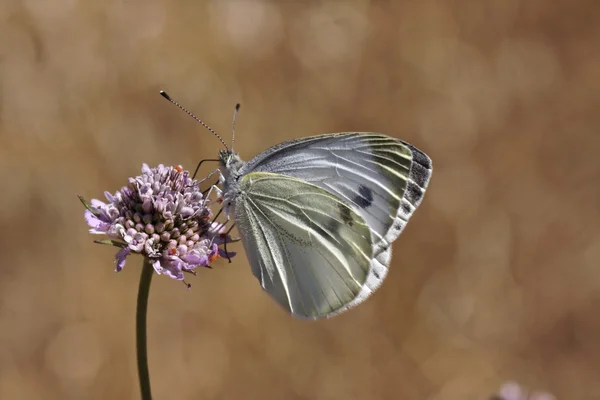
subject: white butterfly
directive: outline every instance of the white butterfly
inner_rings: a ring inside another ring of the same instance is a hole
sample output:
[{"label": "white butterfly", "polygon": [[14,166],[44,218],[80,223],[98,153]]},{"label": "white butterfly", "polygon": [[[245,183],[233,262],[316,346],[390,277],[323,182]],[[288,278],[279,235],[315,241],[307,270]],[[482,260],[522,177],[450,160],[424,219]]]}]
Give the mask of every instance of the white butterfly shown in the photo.
[{"label": "white butterfly", "polygon": [[289,141],[267,149],[246,163],[232,149],[220,150],[219,159],[222,176],[224,211],[237,227],[253,273],[267,293],[295,317],[310,318],[331,317],[361,303],[378,288],[387,274],[391,256],[391,244],[400,234],[422,199],[432,173],[431,159],[412,145],[385,135],[374,133],[333,133]]}]

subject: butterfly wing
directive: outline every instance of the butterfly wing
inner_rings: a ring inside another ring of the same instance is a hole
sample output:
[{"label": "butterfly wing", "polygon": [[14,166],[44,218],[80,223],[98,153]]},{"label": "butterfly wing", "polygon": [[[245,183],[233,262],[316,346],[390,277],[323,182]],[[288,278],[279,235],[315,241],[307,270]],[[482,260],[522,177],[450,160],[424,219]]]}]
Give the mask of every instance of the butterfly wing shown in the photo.
[{"label": "butterfly wing", "polygon": [[391,256],[391,243],[397,238],[420,203],[428,185],[432,170],[432,164],[430,158],[412,145],[381,134],[371,133],[339,133],[314,136],[282,143],[265,151],[247,163],[242,169],[242,173],[259,172],[270,172],[294,177],[313,184],[333,194],[347,203],[364,219],[371,231],[374,250],[373,260],[367,282],[363,290],[348,307],[358,304],[371,294],[381,283],[386,276]]},{"label": "butterfly wing", "polygon": [[367,279],[373,255],[370,231],[363,218],[350,206],[322,188],[289,176],[254,171],[240,179],[239,193],[233,214],[253,272],[265,290],[283,307],[297,317],[314,318],[331,315],[343,309],[359,295]]}]

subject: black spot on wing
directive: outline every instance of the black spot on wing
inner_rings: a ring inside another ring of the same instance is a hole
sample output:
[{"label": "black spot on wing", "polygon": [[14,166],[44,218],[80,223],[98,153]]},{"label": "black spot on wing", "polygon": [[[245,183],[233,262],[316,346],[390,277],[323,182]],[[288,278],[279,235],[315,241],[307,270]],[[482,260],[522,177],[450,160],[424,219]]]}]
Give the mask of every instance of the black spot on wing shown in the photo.
[{"label": "black spot on wing", "polygon": [[364,209],[368,208],[373,202],[373,193],[371,189],[363,185],[360,185],[359,188],[358,193],[359,193],[352,201],[360,207]]},{"label": "black spot on wing", "polygon": [[338,203],[338,207],[342,221],[346,224],[350,226],[352,226],[354,222],[353,219],[352,213],[350,208],[342,203]]}]

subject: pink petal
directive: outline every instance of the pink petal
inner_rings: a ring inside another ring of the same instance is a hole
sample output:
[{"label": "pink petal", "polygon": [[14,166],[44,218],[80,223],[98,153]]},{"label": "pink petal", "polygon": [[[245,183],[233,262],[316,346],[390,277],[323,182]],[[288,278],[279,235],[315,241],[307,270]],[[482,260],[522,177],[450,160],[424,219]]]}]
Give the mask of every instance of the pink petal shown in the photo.
[{"label": "pink petal", "polygon": [[105,234],[108,230],[110,226],[110,223],[105,222],[101,220],[88,210],[84,210],[84,218],[86,222],[92,229],[89,230],[90,233],[95,234]]},{"label": "pink petal", "polygon": [[126,257],[130,254],[130,249],[128,248],[123,248],[116,254],[115,259],[116,268],[115,271],[117,272],[121,271],[124,266],[126,261]]}]

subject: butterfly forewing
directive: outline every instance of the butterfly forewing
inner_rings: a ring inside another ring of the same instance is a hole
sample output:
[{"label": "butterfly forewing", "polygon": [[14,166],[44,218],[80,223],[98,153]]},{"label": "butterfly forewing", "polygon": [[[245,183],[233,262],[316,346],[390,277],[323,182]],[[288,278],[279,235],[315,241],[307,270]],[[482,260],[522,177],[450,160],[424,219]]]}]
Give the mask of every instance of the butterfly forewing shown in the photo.
[{"label": "butterfly forewing", "polygon": [[244,168],[244,172],[260,171],[271,172],[295,177],[318,186],[339,197],[353,207],[364,219],[372,231],[375,255],[387,250],[392,241],[397,238],[420,201],[427,186],[431,172],[431,161],[426,155],[414,147],[399,140],[384,135],[373,133],[340,133],[315,136],[283,143],[267,150],[249,162]]},{"label": "butterfly forewing", "polygon": [[240,182],[240,192],[235,211],[235,220],[243,240],[244,246],[254,273],[265,290],[280,304],[295,316],[313,318],[329,315],[347,307],[359,294],[365,283],[370,269],[373,256],[372,240],[369,228],[362,216],[344,201],[320,187],[293,177],[273,173],[253,172],[244,176]]}]

